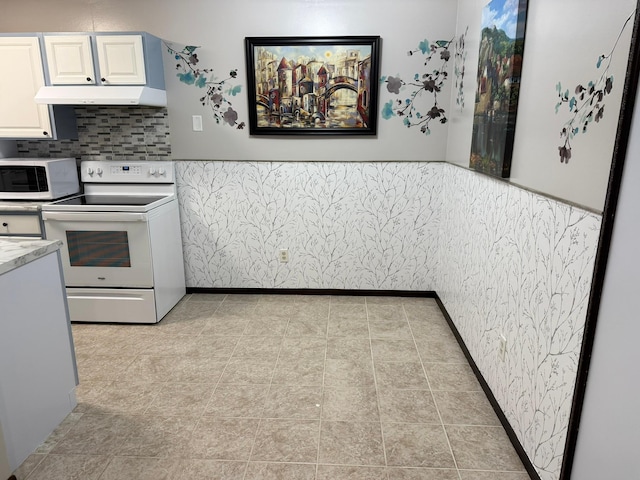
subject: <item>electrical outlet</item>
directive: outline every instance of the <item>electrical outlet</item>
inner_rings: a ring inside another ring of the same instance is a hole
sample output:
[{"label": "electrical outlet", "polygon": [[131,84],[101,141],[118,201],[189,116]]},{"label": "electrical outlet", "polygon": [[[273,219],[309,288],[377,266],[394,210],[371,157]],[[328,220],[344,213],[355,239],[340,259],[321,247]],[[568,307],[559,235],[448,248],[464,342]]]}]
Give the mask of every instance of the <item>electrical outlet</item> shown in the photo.
[{"label": "electrical outlet", "polygon": [[500,343],[499,346],[499,356],[501,361],[504,361],[506,356],[507,350],[507,340],[505,336],[501,334],[499,338]]},{"label": "electrical outlet", "polygon": [[279,253],[279,257],[280,263],[287,263],[289,260],[289,254],[288,249],[280,249]]}]

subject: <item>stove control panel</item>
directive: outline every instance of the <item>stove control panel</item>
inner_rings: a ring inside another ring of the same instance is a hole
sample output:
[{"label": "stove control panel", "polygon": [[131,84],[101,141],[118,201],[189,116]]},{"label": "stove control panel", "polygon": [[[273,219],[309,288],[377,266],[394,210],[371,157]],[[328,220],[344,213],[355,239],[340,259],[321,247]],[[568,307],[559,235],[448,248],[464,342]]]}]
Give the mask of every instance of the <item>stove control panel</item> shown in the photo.
[{"label": "stove control panel", "polygon": [[173,162],[169,161],[161,162],[130,162],[108,161],[83,161],[80,168],[81,174],[81,180],[86,183],[174,183],[174,171]]}]

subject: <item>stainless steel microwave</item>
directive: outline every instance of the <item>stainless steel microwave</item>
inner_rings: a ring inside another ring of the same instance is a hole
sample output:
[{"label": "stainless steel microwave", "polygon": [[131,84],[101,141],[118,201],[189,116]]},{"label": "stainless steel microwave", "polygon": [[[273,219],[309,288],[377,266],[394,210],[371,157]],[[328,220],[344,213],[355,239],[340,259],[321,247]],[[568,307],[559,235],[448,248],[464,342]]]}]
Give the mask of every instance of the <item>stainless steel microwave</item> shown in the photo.
[{"label": "stainless steel microwave", "polygon": [[74,158],[6,158],[0,160],[0,199],[7,200],[51,200],[61,198],[79,192],[78,169]]}]

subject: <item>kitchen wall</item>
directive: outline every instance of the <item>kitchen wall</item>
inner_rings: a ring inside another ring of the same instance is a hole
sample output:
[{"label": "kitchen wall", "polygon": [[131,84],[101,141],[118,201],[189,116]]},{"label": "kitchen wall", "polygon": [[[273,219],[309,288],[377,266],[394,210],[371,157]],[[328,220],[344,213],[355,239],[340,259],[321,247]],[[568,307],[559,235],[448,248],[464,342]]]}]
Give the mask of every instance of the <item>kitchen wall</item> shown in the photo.
[{"label": "kitchen wall", "polygon": [[[621,106],[633,24],[633,16],[638,0],[621,0],[613,2],[598,0],[565,1],[545,0],[529,0],[524,50],[511,173],[509,183],[580,205],[597,212],[603,210]],[[446,161],[462,166],[468,166],[474,116],[482,13],[487,1],[458,0],[457,36],[466,32],[466,67],[464,96],[468,108],[456,108],[454,96],[450,116]],[[571,159],[562,163],[558,149],[564,145],[571,149]],[[579,87],[590,89],[592,85],[594,95],[580,94]],[[561,136],[563,128],[568,131],[568,138]],[[612,82],[610,91],[606,85],[606,78]]]},{"label": "kitchen wall", "polygon": [[[479,368],[541,478],[551,480],[559,476],[589,296],[601,220],[601,216],[509,185],[503,182],[444,163],[441,175],[443,197],[438,244],[439,269],[436,290]],[[506,338],[507,352],[503,361],[499,355],[500,335]]]},{"label": "kitchen wall", "polygon": [[637,287],[640,283],[640,256],[637,245],[640,228],[637,208],[640,203],[640,192],[638,186],[640,179],[640,97],[636,97],[636,101],[618,206],[616,210],[614,227],[596,328],[596,336],[590,363],[589,374],[571,478],[575,480],[598,480],[603,478],[628,479],[640,478],[640,464],[637,460],[637,450],[640,428],[640,385],[637,380],[637,367],[640,362],[640,351],[637,347],[637,341],[640,336],[640,324],[637,320]]},{"label": "kitchen wall", "polygon": [[[193,287],[412,290],[433,290],[439,265],[437,260],[439,217],[443,202],[441,177],[442,163],[363,162],[359,163],[331,162],[214,162],[187,161],[176,164],[185,257],[187,285]],[[290,261],[284,265],[278,261],[278,250],[288,248]]]},{"label": "kitchen wall", "polygon": [[[593,143],[612,148],[611,125],[592,131],[582,152],[582,168],[557,173],[557,131],[551,139],[538,111],[520,113],[516,141],[513,167],[520,184],[564,200],[558,200],[467,170],[479,33],[479,17],[484,3],[473,0],[386,1],[382,0],[245,0],[225,3],[188,0],[179,5],[169,1],[85,0],[21,0],[3,6],[0,31],[146,30],[176,45],[199,45],[200,66],[214,68],[219,79],[238,67],[238,85],[245,87],[242,42],[244,36],[276,35],[379,34],[383,37],[382,74],[410,79],[422,64],[406,53],[424,39],[449,39],[466,34],[465,109],[455,104],[456,92],[447,86],[451,99],[449,123],[435,126],[428,137],[397,118],[380,119],[378,137],[357,139],[253,138],[244,130],[217,123],[207,106],[200,104],[201,91],[178,80],[171,56],[165,57],[171,154],[177,165],[187,279],[189,287],[344,288],[437,291],[542,479],[556,480],[559,474],[601,218],[599,212],[610,157],[588,146]],[[568,55],[562,73],[573,68],[576,59],[596,57],[602,52],[580,49],[582,37],[590,36],[603,15],[590,15],[571,31],[575,37],[546,50],[557,66],[559,56]],[[522,84],[537,92],[524,106],[548,105],[553,118],[555,83],[546,91],[554,71],[528,70]],[[559,2],[539,0],[533,8],[527,34],[528,45],[543,35],[546,46],[561,27],[548,28],[548,17]],[[110,155],[122,140],[103,137],[104,146],[78,149],[80,155]],[[247,103],[244,94],[230,97],[242,121],[246,121]],[[507,337],[508,352],[503,362],[497,355],[499,334]],[[191,131],[191,115],[203,115],[204,132]],[[561,2],[564,19],[585,3]],[[380,105],[399,98],[382,86]],[[289,264],[276,261],[279,248],[289,248]],[[21,144],[22,154],[41,147]],[[598,172],[584,165],[599,160]],[[589,0],[588,6],[604,6],[601,0]],[[533,56],[536,64],[543,60],[539,52]],[[615,101],[606,107],[615,112]],[[571,206],[576,201],[587,208]]]},{"label": "kitchen wall", "polygon": [[[516,130],[511,180],[504,182],[448,165],[443,166],[443,208],[440,216],[439,259],[440,270],[436,290],[542,480],[556,480],[560,473],[599,236],[601,216],[595,213],[604,207],[633,21],[626,22],[636,6],[636,1],[623,1],[605,5],[599,0],[583,2],[529,2],[521,91]],[[612,76],[615,87],[604,101],[615,114],[592,124],[572,137],[572,158],[568,164],[559,162],[560,131],[573,116],[565,102],[558,106],[558,83],[573,96],[575,86],[593,79],[594,83],[615,71]],[[474,109],[451,109],[447,162],[467,166]],[[479,20],[485,2],[459,0],[457,34],[467,31],[468,65],[478,65]],[[500,335],[507,339],[507,354],[504,360],[499,359]],[[475,81],[464,92],[467,99],[475,98]],[[550,197],[557,197],[586,206],[581,208]],[[605,10],[597,22],[592,13]]]}]

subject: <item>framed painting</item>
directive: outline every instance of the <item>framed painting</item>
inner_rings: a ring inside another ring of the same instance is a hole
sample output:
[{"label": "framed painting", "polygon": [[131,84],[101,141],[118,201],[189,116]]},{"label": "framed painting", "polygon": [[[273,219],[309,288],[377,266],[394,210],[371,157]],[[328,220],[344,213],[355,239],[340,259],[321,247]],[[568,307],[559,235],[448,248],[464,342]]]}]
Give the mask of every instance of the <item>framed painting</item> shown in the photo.
[{"label": "framed painting", "polygon": [[250,135],[376,135],[380,57],[380,36],[349,36],[345,37],[249,37],[245,38]]},{"label": "framed painting", "polygon": [[510,174],[519,94],[525,35],[527,0],[491,0],[483,10],[482,19],[482,29],[480,45],[471,152],[470,159],[470,168],[497,177],[508,178]]}]

